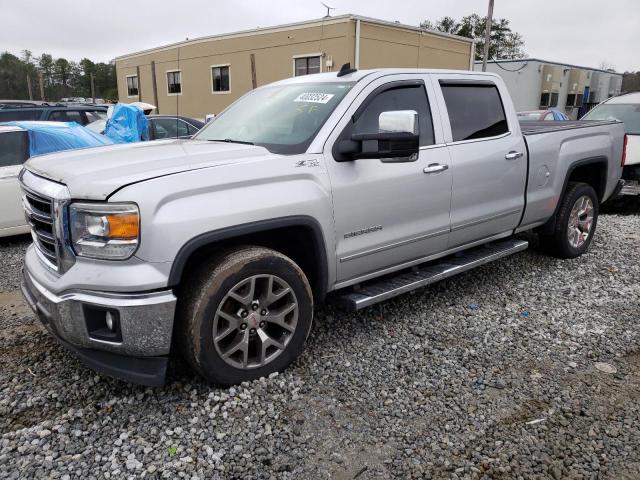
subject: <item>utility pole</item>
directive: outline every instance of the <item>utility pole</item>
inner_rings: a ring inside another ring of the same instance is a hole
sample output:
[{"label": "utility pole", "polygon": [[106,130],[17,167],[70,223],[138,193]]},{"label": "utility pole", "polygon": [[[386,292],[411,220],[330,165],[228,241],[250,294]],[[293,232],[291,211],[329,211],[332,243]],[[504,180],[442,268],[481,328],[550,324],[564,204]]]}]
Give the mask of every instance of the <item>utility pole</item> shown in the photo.
[{"label": "utility pole", "polygon": [[90,85],[91,89],[92,101],[94,103],[96,102],[95,87],[95,83],[94,74],[92,71],[90,74]]},{"label": "utility pole", "polygon": [[27,84],[28,90],[29,100],[33,100],[32,86],[31,82],[31,78],[29,74],[27,74]]},{"label": "utility pole", "polygon": [[485,72],[486,70],[487,63],[489,51],[490,35],[491,31],[493,11],[494,5],[494,0],[489,0],[488,14],[487,18],[485,34],[484,50],[483,57],[482,71]]},{"label": "utility pole", "polygon": [[44,87],[43,74],[42,72],[38,72],[39,79],[39,83],[41,100],[44,101],[45,101],[45,94]]}]

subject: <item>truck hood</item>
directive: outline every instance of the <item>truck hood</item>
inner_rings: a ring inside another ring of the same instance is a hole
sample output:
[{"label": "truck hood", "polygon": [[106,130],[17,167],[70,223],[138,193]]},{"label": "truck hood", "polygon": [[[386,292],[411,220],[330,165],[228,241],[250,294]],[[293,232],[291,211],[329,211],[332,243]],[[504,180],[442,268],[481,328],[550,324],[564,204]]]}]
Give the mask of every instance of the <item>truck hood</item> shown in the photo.
[{"label": "truck hood", "polygon": [[72,198],[103,200],[116,190],[124,186],[146,180],[187,171],[241,162],[256,161],[275,156],[262,147],[228,143],[177,139],[108,146],[68,151],[31,158],[25,165],[26,169],[35,174],[66,185],[71,193]]}]

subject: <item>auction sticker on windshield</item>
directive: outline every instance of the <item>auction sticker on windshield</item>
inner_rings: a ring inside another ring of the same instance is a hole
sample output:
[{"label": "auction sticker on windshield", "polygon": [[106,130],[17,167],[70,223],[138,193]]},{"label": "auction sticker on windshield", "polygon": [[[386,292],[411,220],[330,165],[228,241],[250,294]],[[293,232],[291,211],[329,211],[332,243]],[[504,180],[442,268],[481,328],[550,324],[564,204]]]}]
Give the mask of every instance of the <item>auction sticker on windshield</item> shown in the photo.
[{"label": "auction sticker on windshield", "polygon": [[334,94],[321,93],[317,92],[311,93],[301,93],[298,97],[294,99],[294,103],[295,102],[316,103],[325,104],[329,102],[334,96]]}]

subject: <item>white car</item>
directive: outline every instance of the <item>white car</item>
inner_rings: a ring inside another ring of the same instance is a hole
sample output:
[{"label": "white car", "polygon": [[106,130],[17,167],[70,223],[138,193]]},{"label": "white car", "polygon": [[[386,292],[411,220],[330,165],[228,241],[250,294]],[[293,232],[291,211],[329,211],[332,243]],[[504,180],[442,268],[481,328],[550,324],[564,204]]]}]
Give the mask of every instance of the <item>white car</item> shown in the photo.
[{"label": "white car", "polygon": [[640,195],[640,92],[634,92],[613,97],[596,106],[583,117],[582,120],[602,120],[615,119],[624,122],[626,135],[625,144],[625,159],[622,177],[625,182],[625,186],[622,190],[622,194],[633,195]]},{"label": "white car", "polygon": [[24,213],[21,203],[21,193],[18,180],[18,176],[23,164],[29,157],[28,131],[14,126],[0,126],[0,206],[0,237],[25,233],[29,233],[29,227],[26,222]]},{"label": "white car", "polygon": [[18,177],[25,161],[34,155],[42,155],[68,149],[90,147],[111,144],[109,139],[89,132],[83,127],[74,123],[39,121],[27,121],[14,124],[0,124],[0,237],[20,234],[30,232],[22,205],[22,194],[19,186]]}]

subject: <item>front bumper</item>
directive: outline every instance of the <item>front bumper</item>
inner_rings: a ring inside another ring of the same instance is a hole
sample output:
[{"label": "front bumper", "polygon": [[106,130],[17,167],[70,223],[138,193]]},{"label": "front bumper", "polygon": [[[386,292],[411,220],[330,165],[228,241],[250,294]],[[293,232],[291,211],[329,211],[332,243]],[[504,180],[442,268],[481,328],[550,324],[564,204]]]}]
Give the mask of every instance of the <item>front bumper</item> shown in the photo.
[{"label": "front bumper", "polygon": [[[154,386],[163,384],[170,350],[176,302],[176,298],[171,291],[132,294],[86,291],[71,291],[55,294],[36,281],[26,268],[23,273],[22,291],[26,300],[50,333],[88,365],[99,372],[134,383]],[[114,321],[115,328],[112,332],[104,326],[107,312]]]}]

